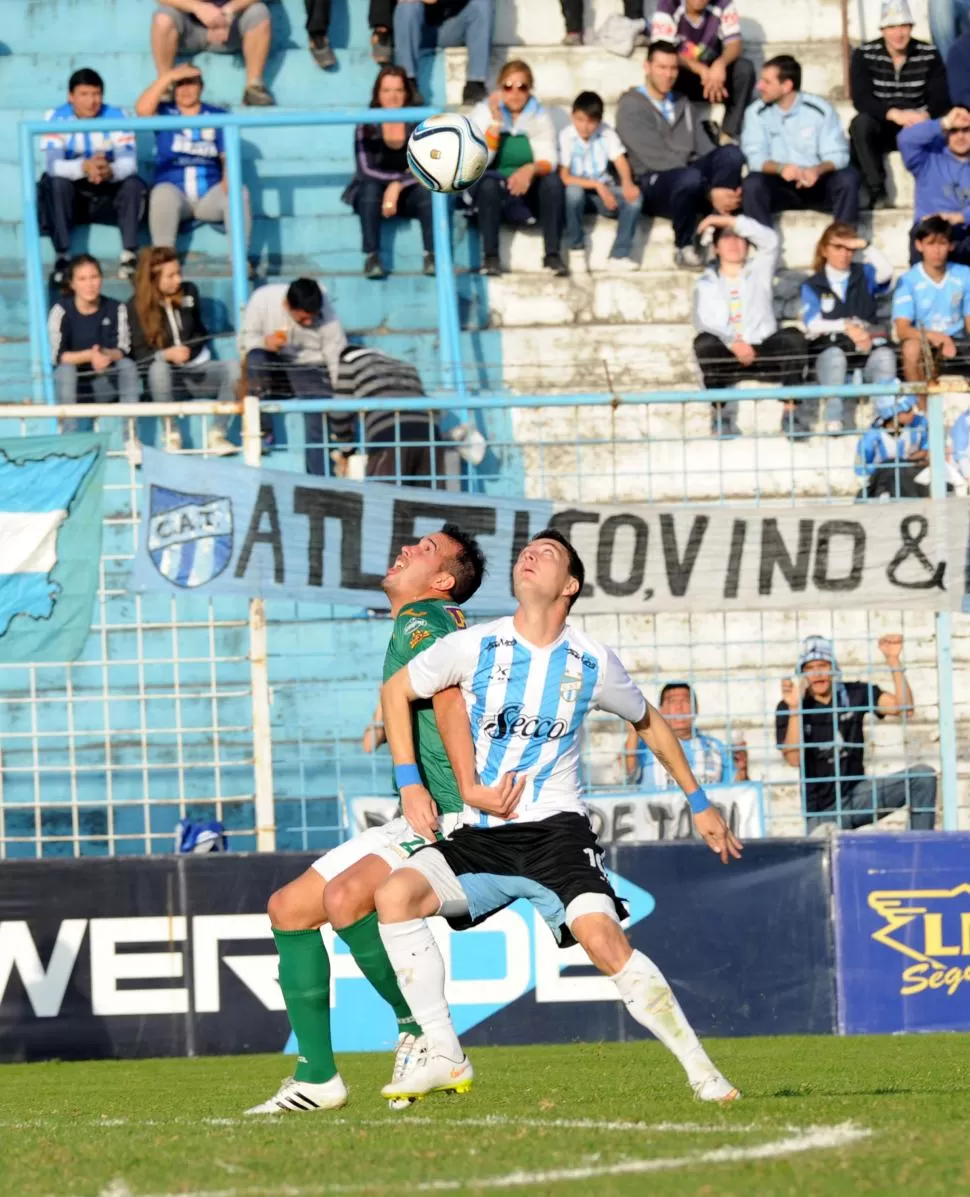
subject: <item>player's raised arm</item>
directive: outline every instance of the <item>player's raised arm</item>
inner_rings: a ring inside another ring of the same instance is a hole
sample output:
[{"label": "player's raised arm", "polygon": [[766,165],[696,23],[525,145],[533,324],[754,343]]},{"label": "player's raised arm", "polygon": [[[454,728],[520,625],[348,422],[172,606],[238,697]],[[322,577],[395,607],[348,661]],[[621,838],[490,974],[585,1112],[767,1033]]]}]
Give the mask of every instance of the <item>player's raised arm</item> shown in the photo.
[{"label": "player's raised arm", "polygon": [[411,717],[411,703],[418,697],[410,682],[408,667],[402,667],[382,686],[381,695],[385,734],[394,765],[395,780],[399,788],[403,813],[409,824],[417,833],[429,840],[434,840],[438,825],[436,807],[430,794],[423,783],[416,759]]},{"label": "player's raised arm", "polygon": [[733,834],[720,813],[709,801],[703,789],[696,780],[679,741],[659,712],[647,702],[644,714],[633,726],[647,746],[684,793],[690,807],[695,827],[710,848],[719,854],[723,863],[728,863],[730,857],[740,858],[742,845]]},{"label": "player's raised arm", "polygon": [[526,784],[527,777],[516,778],[512,773],[502,776],[494,787],[483,785],[477,775],[472,734],[465,701],[458,686],[437,692],[433,699],[435,720],[464,804],[506,820],[515,818],[514,812]]}]

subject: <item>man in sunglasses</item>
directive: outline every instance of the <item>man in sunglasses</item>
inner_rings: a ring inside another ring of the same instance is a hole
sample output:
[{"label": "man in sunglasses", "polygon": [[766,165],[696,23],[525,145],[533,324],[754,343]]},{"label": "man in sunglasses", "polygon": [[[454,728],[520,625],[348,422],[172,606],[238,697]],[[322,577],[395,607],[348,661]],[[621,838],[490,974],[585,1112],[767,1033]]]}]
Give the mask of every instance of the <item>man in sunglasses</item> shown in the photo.
[{"label": "man in sunglasses", "polygon": [[[914,231],[928,216],[941,216],[952,228],[951,246],[948,257],[949,262],[970,265],[970,111],[962,107],[954,107],[940,120],[925,121],[900,131],[898,144],[904,163],[916,179]],[[913,240],[911,262],[919,261],[920,255]]]}]

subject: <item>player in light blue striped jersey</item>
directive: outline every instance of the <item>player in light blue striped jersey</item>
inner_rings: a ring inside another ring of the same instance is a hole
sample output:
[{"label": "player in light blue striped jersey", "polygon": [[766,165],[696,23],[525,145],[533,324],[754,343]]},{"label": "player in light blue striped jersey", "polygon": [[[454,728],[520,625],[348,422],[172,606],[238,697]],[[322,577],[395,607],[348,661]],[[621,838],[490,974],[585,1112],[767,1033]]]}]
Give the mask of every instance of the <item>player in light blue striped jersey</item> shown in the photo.
[{"label": "player in light blue striped jersey", "polygon": [[377,905],[383,940],[410,1009],[424,1030],[428,1051],[413,1056],[405,1074],[382,1091],[393,1100],[422,1097],[433,1091],[465,1092],[474,1074],[454,1031],[444,993],[445,967],[425,918],[440,913],[457,929],[477,922],[519,898],[531,900],[563,947],[577,941],[600,970],[612,978],[631,1015],[660,1039],[679,1059],[698,1098],[725,1103],[738,1097],[738,1091],[715,1067],[699,1042],[662,973],[648,957],[632,948],[620,925],[627,912],[602,867],[602,853],[586,816],[579,776],[580,731],[593,707],[629,721],[683,790],[700,834],[726,863],[741,847],[697,783],[674,733],[640,692],[613,651],[565,621],[583,586],[584,569],[577,552],[559,531],[545,530],[522,549],[512,575],[519,607],[514,615],[447,636],[393,676],[381,691],[385,726],[408,823],[431,841],[436,827],[434,807],[416,769],[409,704],[455,685],[461,688],[470,717],[476,772],[486,786],[511,773],[526,786],[510,820],[468,812],[475,825],[458,828],[449,842],[430,842],[378,890]]}]

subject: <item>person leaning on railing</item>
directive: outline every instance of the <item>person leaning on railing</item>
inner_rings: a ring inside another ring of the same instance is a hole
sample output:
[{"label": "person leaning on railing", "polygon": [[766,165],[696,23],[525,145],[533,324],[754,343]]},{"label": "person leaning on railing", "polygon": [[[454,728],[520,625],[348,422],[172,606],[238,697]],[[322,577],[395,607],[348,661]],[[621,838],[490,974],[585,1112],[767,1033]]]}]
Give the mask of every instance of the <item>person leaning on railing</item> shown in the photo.
[{"label": "person leaning on railing", "polygon": [[[100,263],[91,255],[79,254],[68,263],[65,271],[68,293],[51,307],[48,319],[48,331],[58,405],[82,403],[138,403],[138,370],[130,356],[131,340],[127,309],[119,302],[102,294],[103,277]],[[63,432],[89,426],[89,422],[71,419],[60,424]]]},{"label": "person leaning on railing", "polygon": [[812,635],[804,641],[796,669],[798,679],[784,678],[776,715],[776,743],[787,764],[801,768],[803,801],[808,831],[828,823],[844,830],[868,826],[892,810],[908,807],[913,830],[932,830],[935,822],[936,773],[923,763],[880,778],[867,778],[864,766],[864,723],[867,713],[879,718],[913,716],[914,698],[901,664],[902,635],[883,635],[877,643],[894,681],[892,694],[869,682],[843,680],[830,639]]},{"label": "person leaning on railing", "polygon": [[[150,193],[148,221],[152,244],[156,246],[174,246],[180,225],[191,220],[224,224],[228,239],[230,209],[224,155],[224,131],[220,128],[162,130],[155,133],[155,181]],[[227,109],[202,102],[203,83],[202,71],[190,64],[181,64],[149,85],[136,101],[135,111],[138,116],[194,116],[226,113]],[[246,245],[250,240],[252,223],[248,188],[242,186]],[[163,98],[170,91],[173,97],[170,103]]]},{"label": "person leaning on railing", "polygon": [[[246,359],[246,385],[249,393],[263,398],[298,399],[332,398],[333,381],[339,370],[341,352],[347,344],[346,335],[326,291],[312,278],[299,278],[290,283],[269,284],[255,289],[247,305],[239,338],[239,349]],[[315,413],[306,414],[306,470],[312,474],[328,473],[323,440],[323,415]],[[262,427],[265,446],[272,447],[273,431],[271,418],[264,416]]]},{"label": "person leaning on railing", "polygon": [[[203,320],[199,292],[193,283],[183,280],[178,256],[172,247],[154,247],[141,250],[136,272],[134,294],[128,304],[133,360],[145,371],[149,396],[155,402],[168,403],[189,398],[233,402],[239,373],[238,361],[219,361],[212,357],[210,336]],[[223,455],[239,451],[225,436],[230,417],[209,417],[205,447],[210,454]],[[165,448],[176,453],[181,447],[181,435],[177,425],[170,421],[165,434]]]},{"label": "person leaning on railing", "polygon": [[[369,279],[381,280],[388,274],[380,257],[380,236],[382,220],[398,218],[416,218],[420,224],[424,251],[423,274],[434,275],[435,266],[431,193],[419,184],[407,166],[407,143],[414,125],[401,122],[358,125],[355,131],[355,174],[341,199],[352,206],[360,219],[363,251],[365,255],[364,274]],[[402,66],[386,65],[379,72],[372,91],[371,108],[392,109],[414,106],[416,102],[412,86]]]},{"label": "person leaning on railing", "polygon": [[[736,386],[741,379],[754,378],[793,387],[802,381],[807,357],[807,344],[803,333],[794,327],[779,328],[774,310],[773,281],[779,254],[779,238],[775,230],[744,216],[710,215],[697,228],[702,236],[712,229],[714,262],[698,279],[694,292],[693,321],[697,333],[693,348],[706,387],[713,390]],[[736,421],[736,403],[724,403],[715,399],[712,403],[712,435],[719,437],[737,437],[740,433]],[[810,436],[811,428],[799,402],[783,402],[782,431],[792,437]]]}]

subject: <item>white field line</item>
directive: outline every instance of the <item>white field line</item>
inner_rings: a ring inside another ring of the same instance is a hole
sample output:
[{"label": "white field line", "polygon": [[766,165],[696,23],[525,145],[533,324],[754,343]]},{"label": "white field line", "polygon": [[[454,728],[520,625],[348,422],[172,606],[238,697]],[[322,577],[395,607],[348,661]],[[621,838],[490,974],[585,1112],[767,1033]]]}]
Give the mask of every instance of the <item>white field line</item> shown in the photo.
[{"label": "white field line", "polygon": [[[468,1177],[408,1184],[409,1192],[433,1193],[469,1190],[480,1191],[525,1188],[533,1185],[597,1179],[609,1176],[645,1174],[713,1164],[733,1163],[785,1157],[795,1154],[836,1149],[863,1141],[871,1135],[871,1130],[848,1122],[828,1127],[811,1127],[791,1133],[787,1137],[752,1146],[726,1147],[680,1156],[626,1160],[611,1164],[533,1171],[518,1171],[490,1177]],[[359,1194],[388,1192],[400,1188],[396,1181],[385,1184],[329,1184],[306,1186],[276,1185],[272,1187],[248,1187],[214,1190],[182,1191],[178,1193],[155,1194],[150,1197],[326,1197],[330,1194]],[[133,1197],[123,1179],[115,1179],[98,1197]]]},{"label": "white field line", "polygon": [[[440,1127],[499,1128],[503,1127],[580,1130],[645,1134],[696,1133],[746,1134],[779,1129],[796,1133],[807,1128],[774,1124],[739,1123],[647,1122],[609,1120],[518,1118],[496,1115],[473,1118],[440,1119],[403,1112],[399,1115],[373,1119],[358,1119],[321,1112],[315,1124],[354,1127],[408,1127],[417,1126]],[[36,1129],[51,1131],[59,1125],[100,1129],[176,1126],[243,1127],[266,1127],[285,1124],[292,1125],[293,1116],[280,1115],[189,1118],[183,1116],[155,1119],[99,1118],[80,1123],[73,1118],[32,1120],[0,1122],[0,1130],[21,1130]]]}]

